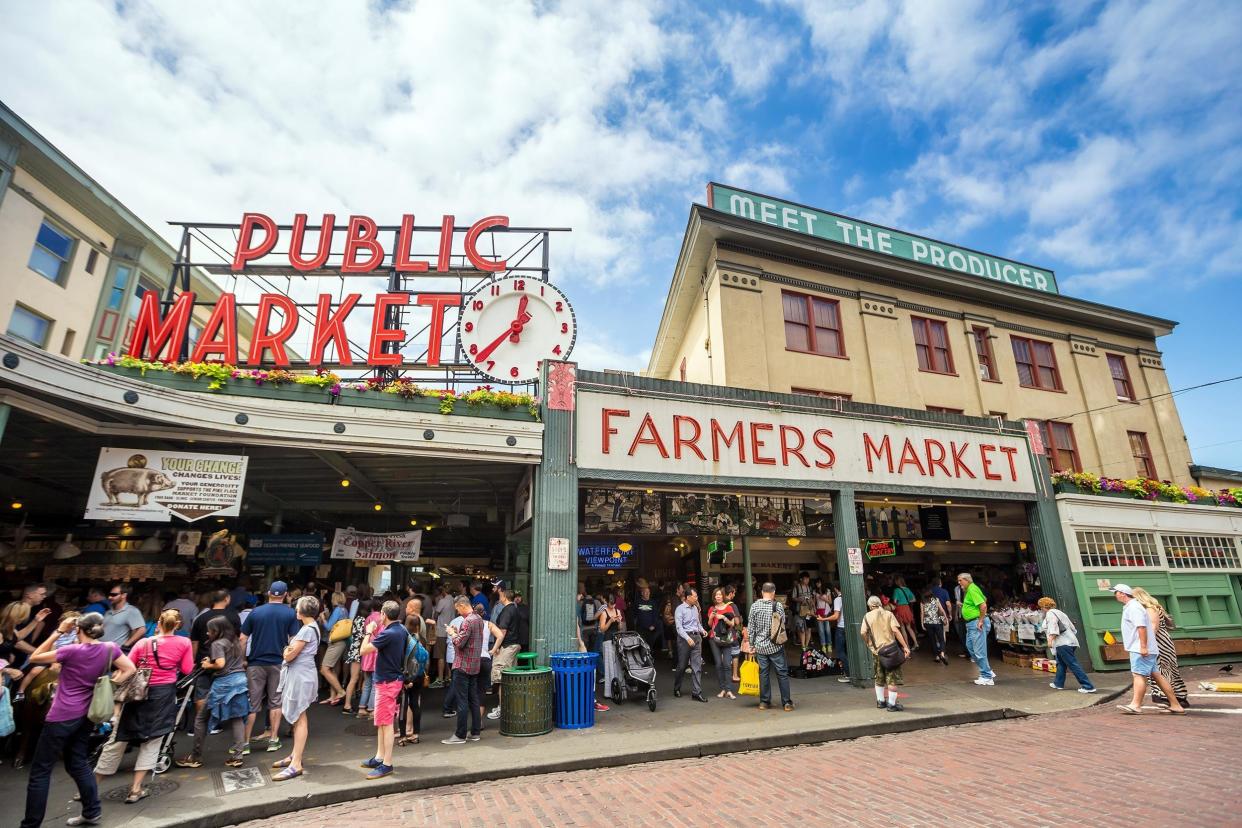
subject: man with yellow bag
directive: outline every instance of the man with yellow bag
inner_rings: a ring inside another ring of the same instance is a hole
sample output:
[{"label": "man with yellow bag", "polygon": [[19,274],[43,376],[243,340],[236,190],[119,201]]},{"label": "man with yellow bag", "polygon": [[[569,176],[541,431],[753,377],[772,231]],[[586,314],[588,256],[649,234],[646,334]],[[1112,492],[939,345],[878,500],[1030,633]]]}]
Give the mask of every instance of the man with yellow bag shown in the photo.
[{"label": "man with yellow bag", "polygon": [[[783,605],[775,600],[776,588],[772,582],[766,582],[760,587],[761,599],[755,602],[750,609],[747,628],[749,642],[758,662],[758,694],[760,698],[759,710],[767,710],[770,705],[771,692],[769,673],[775,667],[784,711],[792,711],[794,707],[791,697],[787,665],[784,649],[787,633],[786,619]],[[740,692],[746,694],[746,676],[753,663],[749,660],[742,667],[743,684]]]}]

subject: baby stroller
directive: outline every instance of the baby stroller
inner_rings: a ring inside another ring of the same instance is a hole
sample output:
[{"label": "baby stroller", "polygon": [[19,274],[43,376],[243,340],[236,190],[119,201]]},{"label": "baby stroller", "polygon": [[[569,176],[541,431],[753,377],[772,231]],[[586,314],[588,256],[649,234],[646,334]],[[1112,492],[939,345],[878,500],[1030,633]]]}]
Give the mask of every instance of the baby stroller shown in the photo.
[{"label": "baby stroller", "polygon": [[645,698],[649,709],[654,713],[657,705],[657,693],[655,685],[656,670],[650,649],[646,641],[636,632],[619,632],[613,641],[621,675],[613,679],[612,697],[615,701],[624,702],[632,695],[637,698]]},{"label": "baby stroller", "polygon": [[[188,723],[187,712],[192,715],[194,691],[195,683],[201,671],[197,668],[188,675],[178,680],[176,684],[176,715],[173,730],[161,738],[159,753],[153,771],[157,774],[161,774],[169,770],[173,763],[176,734]],[[111,737],[114,723],[110,721],[97,725],[88,739],[90,765],[95,766],[104,747]],[[125,753],[137,748],[137,743],[129,743]]]}]

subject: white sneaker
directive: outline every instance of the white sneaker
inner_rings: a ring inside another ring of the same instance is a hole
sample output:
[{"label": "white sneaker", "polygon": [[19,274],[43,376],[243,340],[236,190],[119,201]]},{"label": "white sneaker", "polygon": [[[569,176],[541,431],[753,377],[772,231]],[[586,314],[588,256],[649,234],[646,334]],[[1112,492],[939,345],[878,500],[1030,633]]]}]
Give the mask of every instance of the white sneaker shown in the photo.
[{"label": "white sneaker", "polygon": [[501,716],[501,709],[499,705],[492,710],[486,715],[489,720],[498,720]]},{"label": "white sneaker", "polygon": [[441,744],[452,745],[461,745],[466,744],[466,739],[457,738],[455,734],[448,738],[441,740]]},{"label": "white sneaker", "polygon": [[1055,683],[1051,683],[1050,682],[1049,687],[1055,690],[1063,690],[1066,688],[1055,685]]},{"label": "white sneaker", "polygon": [[1097,689],[1093,687],[1088,689],[1089,688],[1081,688],[1081,686],[1078,690],[1079,693],[1088,694],[1093,694],[1097,692]]},{"label": "white sneaker", "polygon": [[993,679],[983,678],[985,677],[980,677],[975,679],[973,683],[980,686],[994,686],[995,682]]}]

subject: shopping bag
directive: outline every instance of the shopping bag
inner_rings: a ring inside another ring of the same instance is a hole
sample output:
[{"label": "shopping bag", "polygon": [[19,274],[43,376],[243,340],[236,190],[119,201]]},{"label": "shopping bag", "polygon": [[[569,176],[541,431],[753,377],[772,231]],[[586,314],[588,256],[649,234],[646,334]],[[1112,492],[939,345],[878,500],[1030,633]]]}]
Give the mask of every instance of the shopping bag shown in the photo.
[{"label": "shopping bag", "polygon": [[0,687],[0,738],[7,737],[15,732],[15,725],[12,708],[9,695],[9,691],[7,687]]},{"label": "shopping bag", "polygon": [[759,696],[759,666],[753,655],[748,655],[740,666],[739,672],[740,678],[739,695]]},{"label": "shopping bag", "polygon": [[97,724],[110,720],[114,714],[114,703],[113,684],[107,672],[96,680],[87,716],[90,721]]}]

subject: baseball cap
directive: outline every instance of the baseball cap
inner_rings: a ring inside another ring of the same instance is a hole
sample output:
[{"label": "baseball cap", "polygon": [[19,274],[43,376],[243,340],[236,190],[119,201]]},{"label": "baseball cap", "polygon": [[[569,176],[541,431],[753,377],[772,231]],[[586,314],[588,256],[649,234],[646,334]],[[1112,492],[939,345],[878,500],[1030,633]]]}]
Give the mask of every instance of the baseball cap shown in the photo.
[{"label": "baseball cap", "polygon": [[282,581],[274,581],[270,586],[268,592],[272,595],[280,596],[286,594],[288,590],[288,587],[286,583]]},{"label": "baseball cap", "polygon": [[1133,597],[1132,589],[1129,585],[1123,584],[1116,584],[1110,587],[1110,591],[1117,592]]}]

